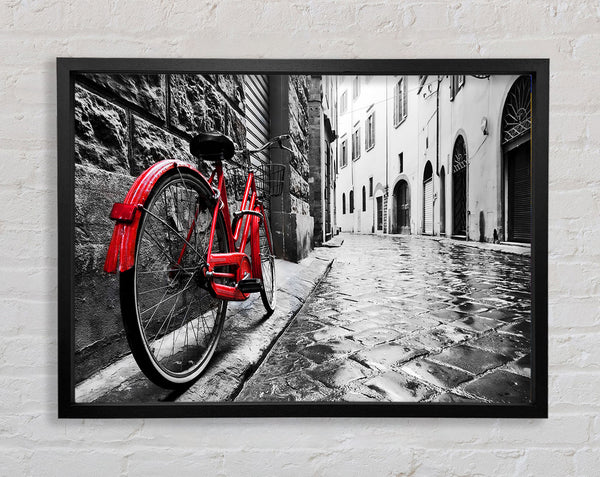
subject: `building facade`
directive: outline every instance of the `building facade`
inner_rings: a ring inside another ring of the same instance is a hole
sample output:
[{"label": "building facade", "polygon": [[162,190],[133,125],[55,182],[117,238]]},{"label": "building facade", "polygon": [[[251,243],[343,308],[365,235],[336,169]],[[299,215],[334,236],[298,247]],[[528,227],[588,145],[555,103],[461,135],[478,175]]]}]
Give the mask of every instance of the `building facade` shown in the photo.
[{"label": "building facade", "polygon": [[464,240],[529,243],[531,238],[530,136],[531,130],[531,79],[526,76],[490,75],[468,76],[447,75],[443,76],[338,76],[337,139],[335,143],[339,160],[336,181],[336,219],[339,230],[360,233],[388,233],[438,235]]}]

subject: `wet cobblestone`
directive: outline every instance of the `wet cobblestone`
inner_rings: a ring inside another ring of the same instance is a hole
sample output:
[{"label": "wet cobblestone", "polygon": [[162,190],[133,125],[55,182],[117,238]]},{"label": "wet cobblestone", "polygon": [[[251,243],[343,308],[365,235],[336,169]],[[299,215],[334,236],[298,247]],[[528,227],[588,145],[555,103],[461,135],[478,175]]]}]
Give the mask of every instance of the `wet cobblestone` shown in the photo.
[{"label": "wet cobblestone", "polygon": [[344,235],[344,244],[336,250],[336,258],[330,271],[237,397],[238,401],[320,401],[469,402],[522,403],[530,400],[530,338],[531,334],[530,263],[528,256],[483,249],[448,240],[441,241],[417,236]]}]

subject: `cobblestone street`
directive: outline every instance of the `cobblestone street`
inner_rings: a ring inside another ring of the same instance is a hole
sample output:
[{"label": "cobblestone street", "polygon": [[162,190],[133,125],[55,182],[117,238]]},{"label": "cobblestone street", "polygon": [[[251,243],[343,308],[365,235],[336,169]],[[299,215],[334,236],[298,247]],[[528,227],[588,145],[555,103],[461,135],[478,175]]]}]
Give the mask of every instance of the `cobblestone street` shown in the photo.
[{"label": "cobblestone street", "polygon": [[415,236],[342,235],[343,245],[336,249],[336,258],[330,271],[237,397],[237,401],[396,401],[524,403],[530,400],[530,261],[529,256],[502,252],[473,244]]}]

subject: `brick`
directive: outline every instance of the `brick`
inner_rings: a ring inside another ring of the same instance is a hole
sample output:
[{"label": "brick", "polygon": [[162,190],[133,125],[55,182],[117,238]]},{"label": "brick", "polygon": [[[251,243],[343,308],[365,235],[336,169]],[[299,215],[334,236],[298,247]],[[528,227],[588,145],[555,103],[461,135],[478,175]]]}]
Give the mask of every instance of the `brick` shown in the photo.
[{"label": "brick", "polygon": [[[597,305],[597,297],[591,296],[583,296],[579,297],[569,296],[565,293],[560,293],[562,294],[552,297],[549,302],[548,315],[549,326],[553,328],[557,327],[572,328],[596,326],[600,323],[600,311]],[[564,284],[569,282],[559,282]],[[552,285],[556,287],[559,285]]]},{"label": "brick", "polygon": [[529,450],[525,455],[523,462],[519,469],[520,473],[524,475],[539,475],[551,473],[558,475],[575,475],[575,469],[573,455],[575,452],[569,449],[565,450],[549,449],[534,449]]},{"label": "brick", "polygon": [[[567,366],[571,369],[592,370],[599,370],[598,363],[600,363],[600,351],[596,345],[600,337],[597,333],[574,333],[570,328],[565,334],[557,335],[551,335],[549,338],[549,348],[551,351],[549,354],[549,366]],[[574,348],[581,351],[575,354],[572,352]]]},{"label": "brick", "polygon": [[[80,449],[74,449],[64,452],[62,459],[56,459],[56,451],[52,449],[40,449],[35,452],[31,459],[31,468],[41,471],[48,477],[56,476],[61,477],[67,475],[73,475],[74,471],[74,462],[77,461],[76,469],[75,473],[79,473],[93,476],[106,475],[119,475],[124,464],[125,460],[123,456],[111,451],[102,450]],[[48,464],[52,461],[52,465]]]},{"label": "brick", "polygon": [[600,397],[597,392],[600,382],[600,373],[596,372],[576,372],[571,371],[567,373],[553,373],[549,378],[549,392],[552,402],[563,404],[575,404],[591,406],[597,408],[600,404]]}]

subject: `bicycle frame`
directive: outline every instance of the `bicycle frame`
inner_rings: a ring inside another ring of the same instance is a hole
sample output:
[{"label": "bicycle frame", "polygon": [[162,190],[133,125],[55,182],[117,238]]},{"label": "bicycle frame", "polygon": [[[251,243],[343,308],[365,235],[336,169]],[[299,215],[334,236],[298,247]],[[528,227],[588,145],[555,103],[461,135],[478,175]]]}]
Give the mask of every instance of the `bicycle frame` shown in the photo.
[{"label": "bicycle frame", "polygon": [[[218,160],[208,182],[214,188],[215,180],[217,184],[216,191],[218,196],[217,203],[214,208],[209,241],[205,274],[216,296],[225,300],[242,301],[247,299],[250,294],[241,291],[235,286],[216,283],[211,279],[216,278],[234,279],[236,283],[245,278],[255,278],[262,279],[259,237],[260,220],[267,220],[263,205],[257,198],[257,194],[254,173],[250,171],[247,178],[244,193],[240,210],[241,216],[235,223],[235,230],[232,230],[232,225],[228,202],[222,163]],[[228,248],[234,252],[222,253],[213,253],[213,246],[218,214],[222,212],[224,216]],[[235,267],[235,272],[216,272],[215,267]],[[269,234],[269,227],[265,226],[265,234],[270,247],[272,248],[272,239]],[[248,243],[250,239],[251,255],[251,260],[244,251]],[[191,233],[195,224],[193,223],[189,233]],[[240,240],[239,246],[234,245]],[[253,213],[258,213],[260,217]]]}]

